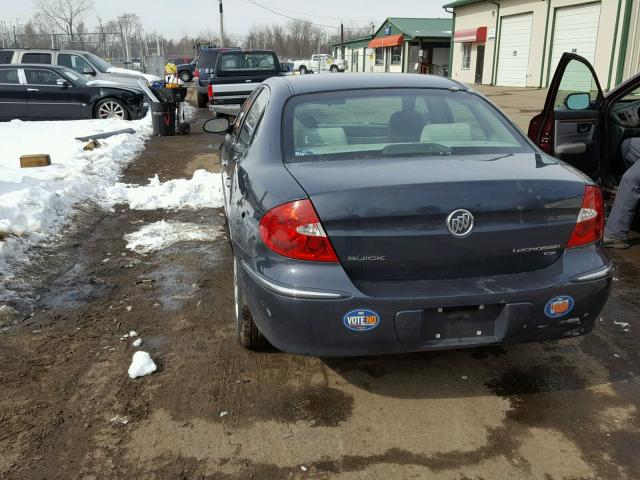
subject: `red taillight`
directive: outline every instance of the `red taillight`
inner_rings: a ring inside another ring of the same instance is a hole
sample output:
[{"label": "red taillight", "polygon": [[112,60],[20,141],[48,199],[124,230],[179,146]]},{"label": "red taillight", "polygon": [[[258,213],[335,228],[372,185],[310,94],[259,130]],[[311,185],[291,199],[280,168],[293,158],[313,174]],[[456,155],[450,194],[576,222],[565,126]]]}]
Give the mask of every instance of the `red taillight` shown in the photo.
[{"label": "red taillight", "polygon": [[579,213],[575,227],[566,248],[573,248],[593,243],[602,239],[604,228],[604,208],[602,192],[598,187],[589,185],[585,187],[585,193],[581,209]]},{"label": "red taillight", "polygon": [[321,224],[317,214],[310,200],[306,199],[280,205],[267,212],[260,221],[259,227],[260,235],[265,244],[276,253],[293,259],[323,262],[337,262],[338,260],[334,250]]},{"label": "red taillight", "polygon": [[210,83],[207,88],[208,96],[210,100],[213,99],[214,95],[213,91],[213,87]]}]

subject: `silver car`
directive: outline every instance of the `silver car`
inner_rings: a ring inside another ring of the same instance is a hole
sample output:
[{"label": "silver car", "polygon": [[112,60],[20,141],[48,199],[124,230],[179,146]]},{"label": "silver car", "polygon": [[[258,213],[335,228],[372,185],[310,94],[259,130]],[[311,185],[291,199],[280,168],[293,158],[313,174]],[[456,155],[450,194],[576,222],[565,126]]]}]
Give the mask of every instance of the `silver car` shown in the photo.
[{"label": "silver car", "polygon": [[72,69],[92,80],[122,84],[139,87],[137,82],[140,78],[149,82],[160,80],[160,77],[133,70],[115,67],[105,60],[91,52],[72,50],[35,49],[0,49],[0,64],[17,64],[21,63],[58,65]]}]

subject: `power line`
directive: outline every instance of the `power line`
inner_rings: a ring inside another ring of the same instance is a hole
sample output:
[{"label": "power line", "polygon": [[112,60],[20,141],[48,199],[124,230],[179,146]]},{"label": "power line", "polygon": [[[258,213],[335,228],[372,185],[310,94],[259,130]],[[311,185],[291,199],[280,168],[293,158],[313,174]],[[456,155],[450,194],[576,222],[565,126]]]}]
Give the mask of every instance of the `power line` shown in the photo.
[{"label": "power line", "polygon": [[[325,28],[340,29],[340,26],[329,25],[312,22],[307,19],[300,18],[291,16],[259,3],[254,0],[244,0],[250,3],[274,14],[293,20],[308,23],[312,25],[321,27]],[[371,27],[345,27],[345,29],[352,30],[369,30]]]}]

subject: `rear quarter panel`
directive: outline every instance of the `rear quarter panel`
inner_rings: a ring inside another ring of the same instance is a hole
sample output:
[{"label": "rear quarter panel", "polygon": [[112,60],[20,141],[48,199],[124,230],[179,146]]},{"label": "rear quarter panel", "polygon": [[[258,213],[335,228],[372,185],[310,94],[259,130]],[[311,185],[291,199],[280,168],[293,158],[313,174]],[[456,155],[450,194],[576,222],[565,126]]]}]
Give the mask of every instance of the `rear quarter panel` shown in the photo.
[{"label": "rear quarter panel", "polygon": [[[280,204],[308,197],[305,192],[285,168],[283,163],[281,143],[281,117],[284,103],[289,96],[289,91],[283,83],[271,88],[271,97],[253,143],[245,152],[238,156],[235,165],[230,165],[232,172],[232,180],[229,194],[228,221],[232,243],[235,249],[250,257],[257,257],[263,247],[258,230],[259,222],[265,212]],[[233,137],[228,135],[222,148],[231,151],[231,144]]]}]

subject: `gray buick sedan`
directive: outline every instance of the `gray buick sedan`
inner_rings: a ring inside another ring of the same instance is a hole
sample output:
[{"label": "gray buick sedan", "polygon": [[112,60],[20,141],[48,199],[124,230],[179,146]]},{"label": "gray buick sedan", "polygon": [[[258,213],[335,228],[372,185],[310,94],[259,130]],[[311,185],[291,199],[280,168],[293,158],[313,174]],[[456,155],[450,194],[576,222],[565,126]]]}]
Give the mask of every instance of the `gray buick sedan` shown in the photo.
[{"label": "gray buick sedan", "polygon": [[338,76],[277,77],[267,80],[250,96],[233,124],[224,119],[211,120],[207,130],[227,133],[220,150],[227,217],[234,258],[235,320],[238,343],[254,350],[268,343],[282,350],[304,355],[331,356],[364,355],[502,344],[573,337],[590,331],[609,294],[612,265],[602,245],[604,216],[601,190],[585,175],[537,149],[518,128],[487,99],[463,85],[447,78],[404,74],[347,74]]}]

